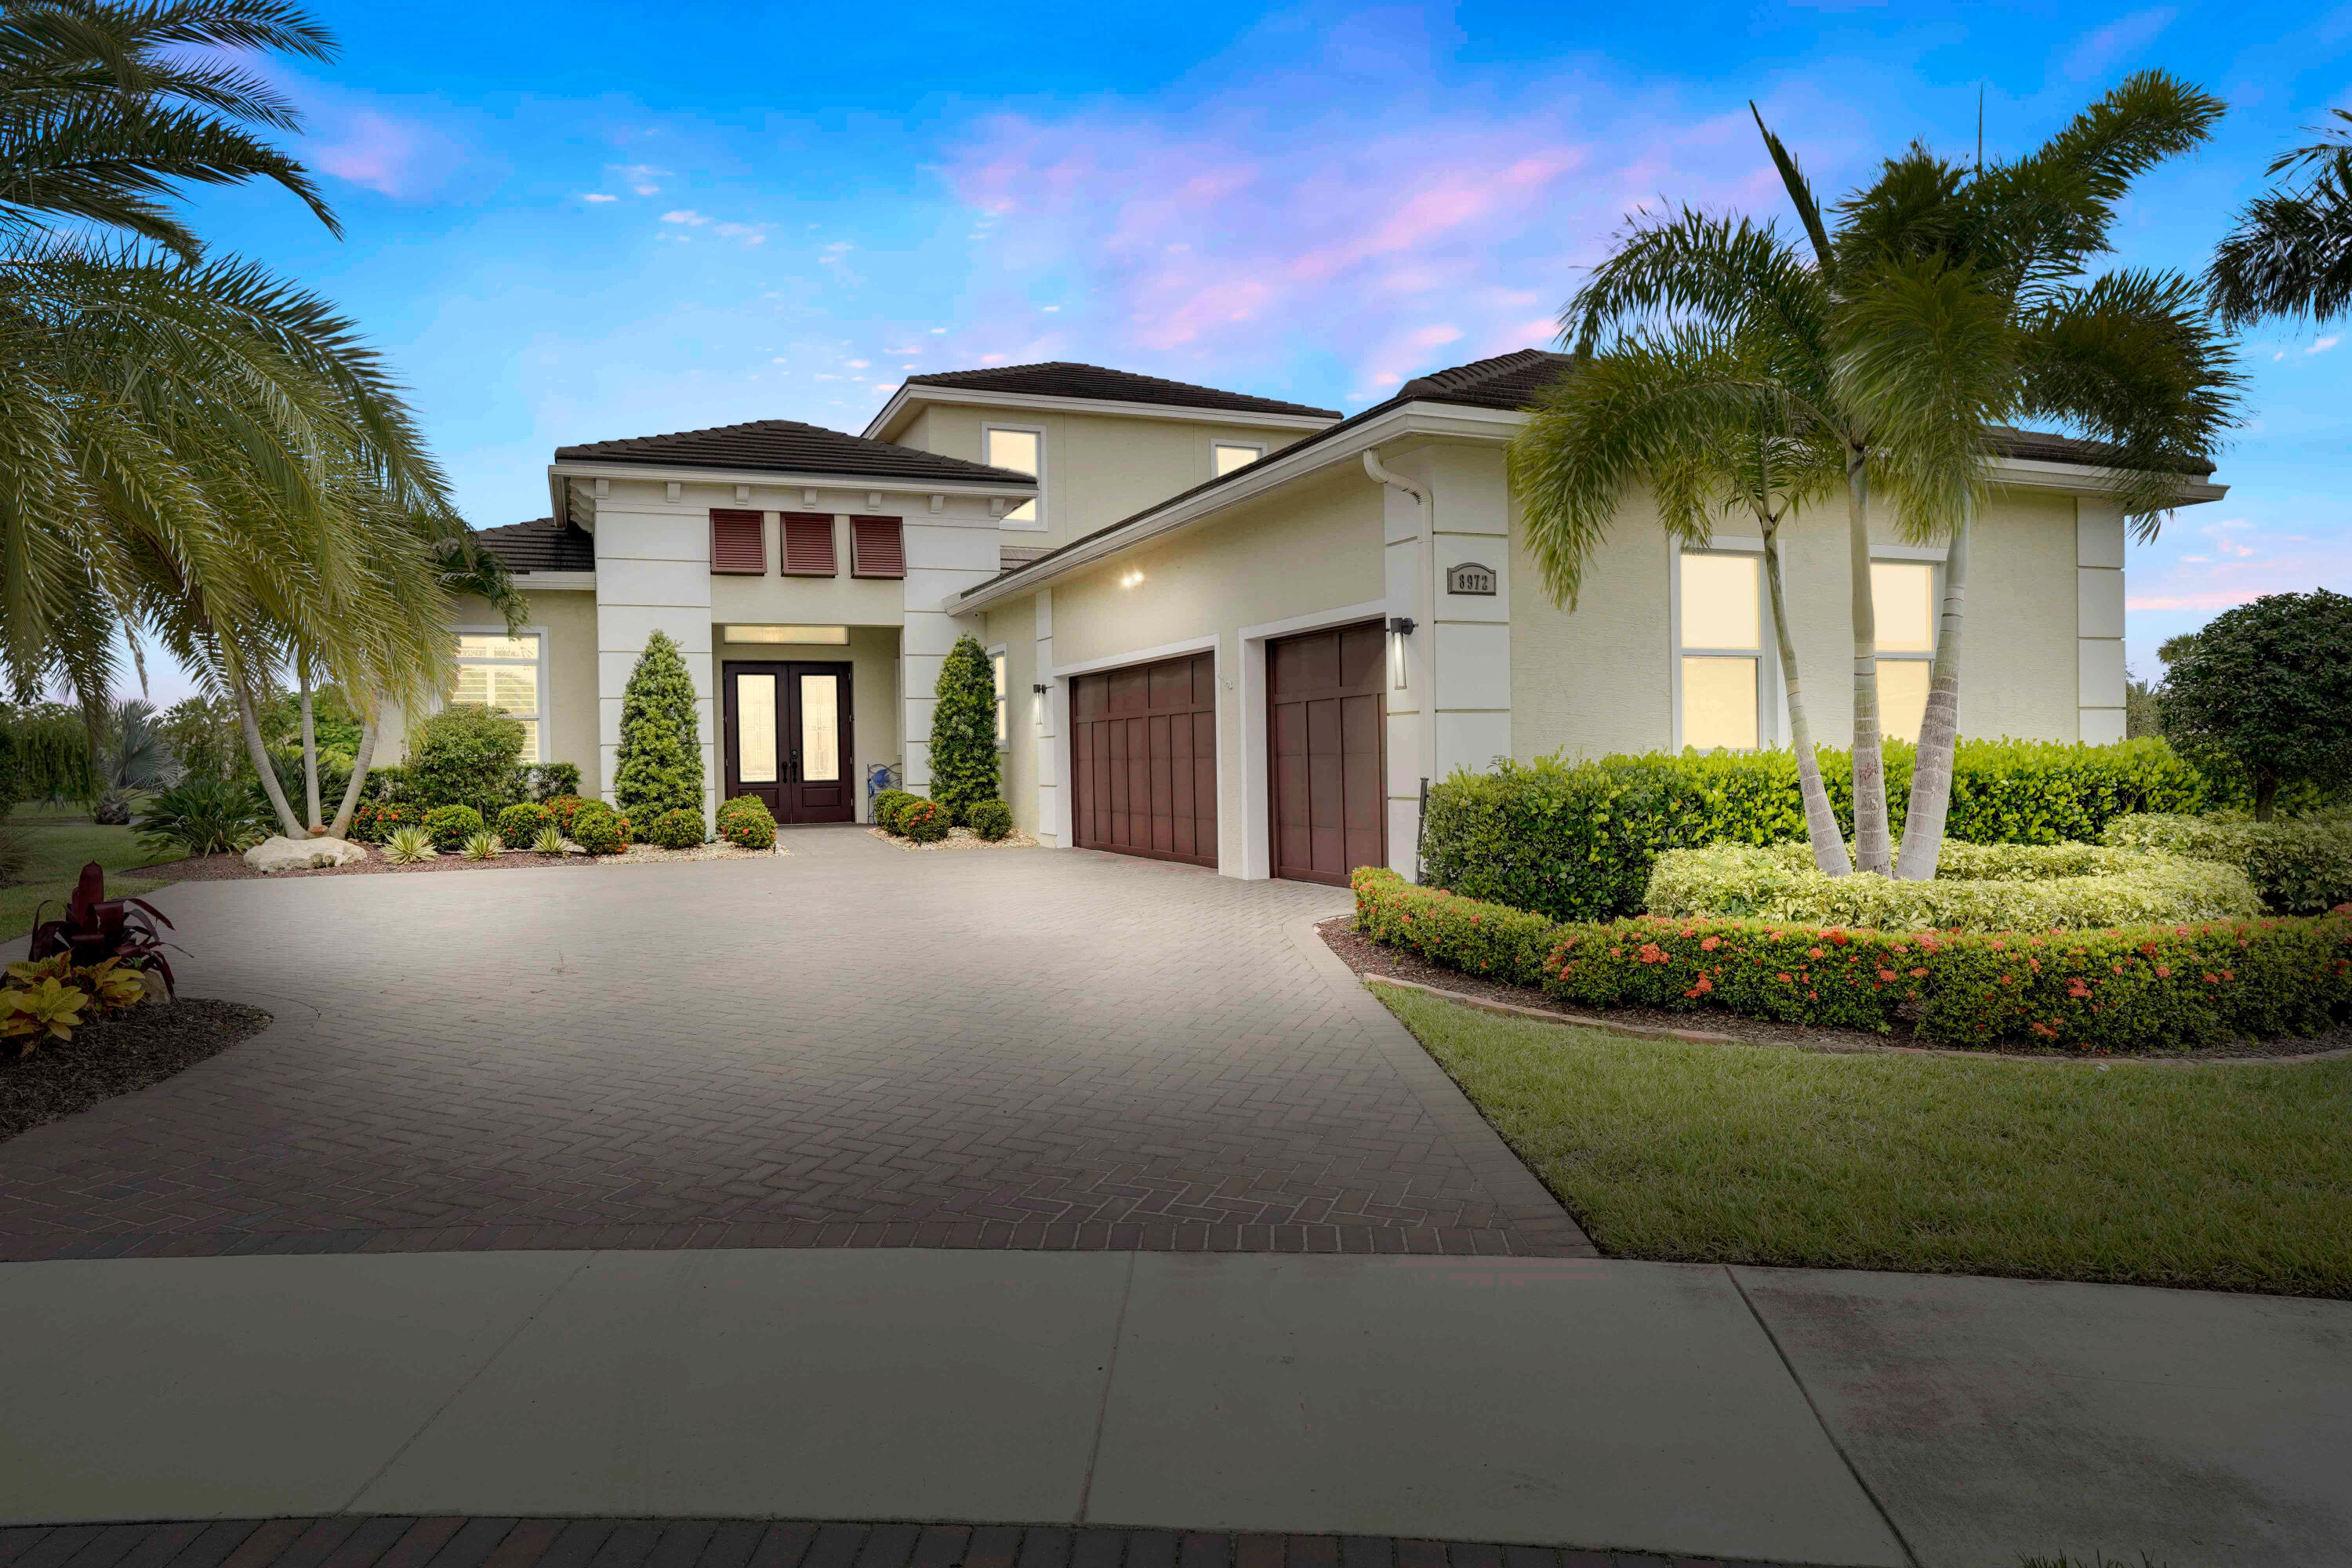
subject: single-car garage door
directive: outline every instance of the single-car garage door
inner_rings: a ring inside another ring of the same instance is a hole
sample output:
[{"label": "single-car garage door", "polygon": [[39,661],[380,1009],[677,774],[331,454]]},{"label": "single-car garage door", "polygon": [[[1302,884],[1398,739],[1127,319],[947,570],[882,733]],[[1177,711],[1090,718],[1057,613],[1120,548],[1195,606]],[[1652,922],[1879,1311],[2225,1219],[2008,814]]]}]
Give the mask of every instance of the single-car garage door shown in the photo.
[{"label": "single-car garage door", "polygon": [[1345,885],[1354,867],[1386,864],[1382,626],[1374,622],[1271,642],[1268,650],[1274,873],[1276,877]]},{"label": "single-car garage door", "polygon": [[1074,837],[1077,847],[1217,866],[1215,735],[1215,680],[1213,654],[1203,653],[1074,678],[1071,686]]}]

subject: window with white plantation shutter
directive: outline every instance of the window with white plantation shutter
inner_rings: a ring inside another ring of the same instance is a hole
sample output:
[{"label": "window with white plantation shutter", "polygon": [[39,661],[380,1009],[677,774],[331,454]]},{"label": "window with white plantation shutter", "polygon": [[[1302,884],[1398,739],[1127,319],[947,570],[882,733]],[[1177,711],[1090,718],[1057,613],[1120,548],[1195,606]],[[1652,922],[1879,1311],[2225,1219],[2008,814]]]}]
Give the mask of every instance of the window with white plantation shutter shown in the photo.
[{"label": "window with white plantation shutter", "polygon": [[853,577],[903,578],[906,574],[902,520],[895,517],[853,517]]},{"label": "window with white plantation shutter", "polygon": [[783,574],[790,575],[833,576],[837,574],[834,519],[832,514],[786,513],[782,514]]},{"label": "window with white plantation shutter", "polygon": [[763,513],[756,510],[712,510],[709,513],[711,535],[710,563],[713,574],[764,574],[765,567]]}]

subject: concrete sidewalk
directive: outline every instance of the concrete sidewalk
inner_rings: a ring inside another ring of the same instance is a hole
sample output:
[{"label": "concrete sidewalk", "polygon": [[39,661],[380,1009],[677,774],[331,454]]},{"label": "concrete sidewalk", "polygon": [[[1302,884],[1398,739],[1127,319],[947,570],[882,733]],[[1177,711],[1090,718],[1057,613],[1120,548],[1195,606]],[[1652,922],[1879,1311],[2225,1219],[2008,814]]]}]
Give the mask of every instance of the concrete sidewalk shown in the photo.
[{"label": "concrete sidewalk", "polygon": [[2352,1304],[2073,1285],[1615,1262],[881,1250],[509,1253],[52,1262],[0,1267],[0,1522],[337,1514],[873,1518],[1348,1533],[1537,1543],[1828,1564],[2009,1564],[2021,1553],[2104,1551],[2173,1563],[2352,1563]]}]

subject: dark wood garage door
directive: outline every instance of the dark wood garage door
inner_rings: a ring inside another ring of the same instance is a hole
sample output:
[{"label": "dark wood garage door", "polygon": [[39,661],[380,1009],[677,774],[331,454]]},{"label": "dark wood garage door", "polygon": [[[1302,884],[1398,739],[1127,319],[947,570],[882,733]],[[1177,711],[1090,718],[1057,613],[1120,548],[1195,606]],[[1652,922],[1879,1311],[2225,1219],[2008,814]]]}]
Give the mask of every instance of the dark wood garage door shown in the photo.
[{"label": "dark wood garage door", "polygon": [[1213,654],[1205,653],[1072,679],[1071,689],[1074,835],[1077,846],[1214,867],[1217,863],[1215,736],[1215,680]]},{"label": "dark wood garage door", "polygon": [[1268,650],[1274,869],[1276,877],[1344,885],[1354,867],[1386,864],[1383,627],[1375,622],[1271,642]]}]

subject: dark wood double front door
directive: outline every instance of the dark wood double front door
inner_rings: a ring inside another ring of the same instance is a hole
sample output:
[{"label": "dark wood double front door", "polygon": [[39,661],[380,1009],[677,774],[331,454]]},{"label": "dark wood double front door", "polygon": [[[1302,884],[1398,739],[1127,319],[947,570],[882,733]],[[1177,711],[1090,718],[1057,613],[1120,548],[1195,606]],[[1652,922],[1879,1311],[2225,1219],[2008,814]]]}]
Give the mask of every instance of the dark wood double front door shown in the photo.
[{"label": "dark wood double front door", "polygon": [[849,663],[776,662],[729,662],[722,665],[726,795],[751,795],[765,802],[778,823],[847,822],[856,819]]}]

